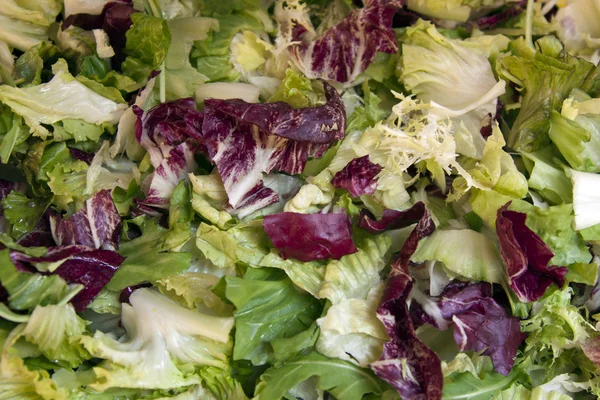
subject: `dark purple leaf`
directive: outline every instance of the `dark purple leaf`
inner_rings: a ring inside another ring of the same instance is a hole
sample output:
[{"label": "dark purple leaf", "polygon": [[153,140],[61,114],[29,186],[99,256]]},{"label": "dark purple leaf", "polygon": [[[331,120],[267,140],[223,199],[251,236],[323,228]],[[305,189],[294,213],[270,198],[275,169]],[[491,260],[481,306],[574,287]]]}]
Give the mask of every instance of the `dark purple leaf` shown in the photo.
[{"label": "dark purple leaf", "polygon": [[354,159],[333,177],[332,181],[333,187],[340,188],[347,190],[354,198],[365,194],[373,194],[377,187],[376,176],[381,172],[382,168],[380,165],[372,163],[368,155],[366,156]]},{"label": "dark purple leaf", "polygon": [[73,157],[74,158],[78,160],[83,161],[89,165],[90,165],[93,159],[95,154],[93,153],[88,153],[78,149],[70,148],[69,149],[70,153]]},{"label": "dark purple leaf", "polygon": [[122,51],[125,46],[126,40],[126,33],[132,25],[131,15],[138,11],[134,9],[131,1],[111,1],[105,5],[100,15],[92,15],[83,13],[69,15],[62,24],[62,29],[64,30],[73,25],[86,30],[103,29],[109,37],[110,43],[116,54],[118,60],[122,59]]},{"label": "dark purple leaf", "polygon": [[263,104],[252,104],[239,100],[223,100],[209,99],[205,101],[205,112],[202,130],[209,156],[221,175],[231,205],[241,217],[261,208],[279,201],[279,197],[275,191],[264,186],[262,173],[283,172],[290,174],[300,174],[303,170],[308,157],[320,157],[332,143],[343,138],[345,130],[345,110],[340,96],[334,88],[324,82],[324,87],[327,101],[325,105],[294,110],[289,104],[282,102]]},{"label": "dark purple leaf", "polygon": [[138,199],[134,199],[134,204],[131,208],[130,214],[134,218],[140,216],[146,216],[159,218],[165,215],[160,210],[144,204],[144,202]]},{"label": "dark purple leaf", "polygon": [[397,11],[394,15],[392,25],[393,28],[401,28],[408,27],[416,23],[421,17],[418,13],[417,13],[404,8]]},{"label": "dark purple leaf", "polygon": [[167,156],[143,184],[149,188],[146,191],[146,198],[143,203],[148,206],[160,208],[168,208],[173,190],[183,180],[188,180],[188,174],[194,171],[197,167],[194,157],[193,145],[188,142],[184,142],[174,147]]},{"label": "dark purple leaf", "polygon": [[60,266],[54,273],[60,276],[69,283],[75,283],[84,285],[84,289],[75,296],[71,301],[77,311],[82,312],[109,281],[125,258],[115,252],[107,250],[93,250],[91,251],[83,252],[73,256],[63,263]]},{"label": "dark purple leaf", "polygon": [[511,371],[518,348],[524,340],[526,335],[520,332],[520,322],[518,318],[511,316],[509,312],[498,304],[494,299],[488,297],[475,302],[468,310],[455,315],[451,318],[454,325],[454,338],[460,351],[471,350],[490,356],[496,371],[506,376]]},{"label": "dark purple leaf", "polygon": [[[454,323],[454,338],[460,351],[471,350],[490,356],[496,371],[504,375],[508,375],[513,365],[517,350],[526,336],[520,332],[520,322],[518,318],[513,316],[492,297],[492,285],[483,283],[469,284],[453,282],[449,284],[440,297],[430,299],[431,304],[437,304],[437,314],[446,321]],[[438,324],[434,315],[429,315],[423,320],[441,329],[447,329],[447,325]],[[414,303],[411,307],[411,316],[419,315],[412,311]],[[415,309],[424,310],[417,305]]]},{"label": "dark purple leaf", "polygon": [[136,122],[136,137],[139,142],[149,153],[152,165],[157,168],[174,147],[182,143],[187,142],[199,146],[203,143],[202,130],[203,114],[196,109],[195,100],[190,97],[160,104],[144,113],[137,105],[133,109],[138,118]]},{"label": "dark purple leaf", "polygon": [[333,258],[338,259],[345,255],[351,254],[357,251],[351,236],[352,226],[351,221],[346,213],[316,214],[303,214],[288,212],[266,215],[263,224],[264,228],[269,237],[284,259],[293,258],[306,262],[316,260]]},{"label": "dark purple leaf", "polygon": [[148,283],[143,283],[136,285],[127,287],[121,291],[119,298],[120,303],[129,303],[129,299],[135,290],[142,288],[152,287],[152,284]]},{"label": "dark purple leaf", "polygon": [[368,210],[364,209],[360,212],[358,226],[370,233],[380,233],[385,231],[403,228],[422,221],[424,213],[428,214],[424,204],[422,202],[418,202],[409,209],[404,211],[388,210],[389,209],[384,210],[381,220],[376,220],[372,214]]},{"label": "dark purple leaf", "polygon": [[[377,315],[384,325],[390,339],[384,346],[383,353],[379,360],[371,364],[372,370],[381,378],[393,386],[399,393],[403,399],[436,400],[442,397],[443,378],[440,359],[436,354],[418,339],[408,309],[407,301],[413,286],[413,278],[410,276],[408,266],[410,258],[416,249],[419,241],[434,232],[435,226],[426,208],[422,205],[419,222],[405,243],[397,259],[391,264],[391,270],[382,299],[377,311]],[[414,218],[413,214],[407,218]]]},{"label": "dark purple leaf", "polygon": [[288,45],[288,51],[296,66],[308,77],[312,79],[318,78],[345,83],[351,85],[361,73],[365,71],[375,58],[377,52],[392,53],[398,52],[398,46],[392,26],[392,20],[396,11],[403,6],[404,0],[366,0],[364,8],[354,10],[341,22],[325,31],[321,36],[314,40],[314,30],[310,27],[300,26],[297,21],[291,21],[293,27],[290,32],[292,44]]},{"label": "dark purple leaf", "polygon": [[114,251],[106,250],[96,250],[86,246],[78,245],[51,247],[43,257],[34,257],[15,251],[10,251],[10,257],[18,271],[25,272],[37,272],[31,265],[41,263],[61,263],[53,273],[60,276],[68,283],[82,284],[85,288],[73,298],[72,302],[76,310],[80,312],[87,306],[110,280],[125,258]]},{"label": "dark purple leaf", "polygon": [[77,244],[87,246],[91,248],[99,248],[113,250],[117,249],[121,226],[121,220],[109,190],[102,190],[86,201],[84,208],[78,211],[68,218],[64,219],[60,216],[55,214],[50,216],[50,225],[52,234],[55,241],[59,246]]},{"label": "dark purple leaf", "polygon": [[336,89],[326,83],[322,83],[327,101],[326,105],[296,109],[284,102],[275,102],[262,104],[248,103],[239,99],[228,100],[208,99],[205,103],[206,107],[217,109],[223,113],[234,118],[241,123],[249,123],[257,126],[265,133],[296,141],[318,144],[330,144],[344,137],[346,124],[344,104]]},{"label": "dark purple leaf", "polygon": [[52,235],[49,220],[50,216],[54,212],[49,208],[33,230],[23,235],[17,240],[17,244],[26,247],[54,247],[56,244]]},{"label": "dark purple leaf", "polygon": [[500,245],[501,254],[507,271],[511,287],[521,301],[526,302],[534,301],[540,298],[548,287],[554,282],[559,288],[564,285],[568,268],[547,266],[554,255],[550,248],[545,244],[539,236],[526,226],[526,214],[508,210],[510,202],[497,211],[496,230]]},{"label": "dark purple leaf", "polygon": [[515,3],[510,3],[496,12],[494,14],[478,18],[475,23],[479,29],[484,30],[493,28],[524,12],[527,4],[527,0],[521,0]]}]

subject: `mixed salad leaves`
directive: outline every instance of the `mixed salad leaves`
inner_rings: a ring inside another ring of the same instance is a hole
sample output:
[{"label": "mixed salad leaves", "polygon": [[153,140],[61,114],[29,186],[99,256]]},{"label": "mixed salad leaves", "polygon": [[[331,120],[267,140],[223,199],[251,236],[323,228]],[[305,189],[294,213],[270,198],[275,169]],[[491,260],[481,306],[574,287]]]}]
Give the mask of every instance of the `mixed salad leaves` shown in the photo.
[{"label": "mixed salad leaves", "polygon": [[3,0],[0,19],[0,399],[212,399],[219,400],[332,399],[589,399],[600,396],[600,275],[600,2],[596,0],[270,0]]}]

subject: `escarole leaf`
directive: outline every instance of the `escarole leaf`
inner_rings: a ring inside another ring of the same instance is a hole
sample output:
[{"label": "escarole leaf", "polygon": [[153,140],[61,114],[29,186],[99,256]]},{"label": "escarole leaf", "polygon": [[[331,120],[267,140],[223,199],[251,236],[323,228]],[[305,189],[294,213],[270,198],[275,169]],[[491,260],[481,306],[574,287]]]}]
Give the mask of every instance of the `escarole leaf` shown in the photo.
[{"label": "escarole leaf", "polygon": [[507,141],[508,146],[520,151],[533,152],[547,145],[549,141],[548,134],[550,123],[547,117],[552,111],[559,109],[562,103],[574,88],[580,88],[585,91],[591,89],[591,79],[594,69],[594,65],[584,60],[570,55],[564,51],[559,40],[553,36],[545,36],[535,42],[536,52],[528,48],[523,41],[517,40],[517,54],[504,57],[499,60],[499,74],[524,89],[521,102],[521,108],[508,136]]}]

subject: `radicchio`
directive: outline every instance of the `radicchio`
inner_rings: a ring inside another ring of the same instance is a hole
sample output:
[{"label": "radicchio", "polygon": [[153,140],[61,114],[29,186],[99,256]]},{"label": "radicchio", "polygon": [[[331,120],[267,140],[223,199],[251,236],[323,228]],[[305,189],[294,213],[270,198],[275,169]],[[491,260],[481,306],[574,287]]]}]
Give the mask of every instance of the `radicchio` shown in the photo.
[{"label": "radicchio", "polygon": [[64,30],[73,25],[86,30],[103,29],[107,34],[109,38],[111,46],[115,52],[119,62],[122,57],[122,50],[124,49],[126,41],[126,33],[132,25],[131,14],[137,12],[130,1],[111,1],[105,5],[100,15],[94,15],[82,13],[69,15],[62,24],[62,29]]},{"label": "radicchio", "polygon": [[136,138],[149,154],[152,165],[157,168],[170,153],[173,148],[181,143],[188,142],[195,148],[202,145],[202,126],[203,116],[201,112],[196,109],[195,100],[191,98],[185,98],[160,104],[145,112],[135,104],[132,109],[138,118],[135,125]]},{"label": "radicchio", "polygon": [[194,171],[197,167],[194,157],[194,152],[193,145],[188,142],[185,142],[178,145],[171,150],[167,158],[163,159],[159,166],[155,170],[145,181],[144,184],[147,188],[144,204],[149,206],[161,208],[168,208],[171,196],[176,186],[183,180],[188,180],[188,174]]},{"label": "radicchio", "polygon": [[357,249],[351,237],[352,226],[351,221],[346,213],[314,214],[303,214],[288,212],[284,212],[265,216],[263,224],[265,230],[269,237],[284,259],[294,258],[304,262],[329,258],[338,259],[345,255],[356,253]]},{"label": "radicchio", "polygon": [[510,202],[497,211],[496,230],[500,245],[501,254],[505,264],[511,287],[521,301],[528,302],[534,301],[540,298],[548,287],[553,283],[560,287],[564,285],[568,269],[564,267],[558,267],[548,266],[549,261],[553,258],[554,254],[538,235],[526,226],[526,214],[508,210]]},{"label": "radicchio", "polygon": [[[318,38],[314,40],[312,26],[303,26],[302,23],[307,24],[306,20],[279,21],[281,25],[291,25],[289,31],[283,33],[291,43],[287,48],[292,59],[298,68],[309,78],[319,78],[342,83],[351,86],[355,81],[359,74],[363,73],[374,60],[377,52],[392,53],[398,52],[398,46],[392,26],[392,20],[396,11],[403,6],[404,0],[365,0],[365,7],[353,11],[343,20],[334,26],[328,29]],[[289,15],[294,16],[293,12],[281,12],[277,14],[285,18]]]},{"label": "radicchio", "polygon": [[370,233],[380,233],[384,231],[404,228],[413,224],[420,222],[427,211],[423,202],[416,202],[410,209],[403,211],[390,210],[388,209],[384,210],[380,220],[376,220],[372,214],[368,210],[364,209],[360,212],[358,226]]},{"label": "radicchio", "polygon": [[525,11],[527,3],[527,0],[521,0],[515,3],[509,3],[504,7],[496,12],[494,14],[478,18],[475,23],[480,30],[490,29],[495,27],[505,22],[510,19],[519,15]]},{"label": "radicchio", "polygon": [[121,219],[112,198],[110,190],[102,190],[86,201],[84,208],[78,211],[65,220],[58,214],[50,215],[50,227],[55,243],[60,246],[76,244],[98,249],[116,250],[121,229]]},{"label": "radicchio", "polygon": [[27,264],[46,263],[59,263],[58,268],[52,273],[60,276],[68,283],[82,284],[84,288],[71,301],[78,312],[82,312],[110,280],[125,258],[113,251],[92,249],[86,246],[73,245],[50,248],[44,257],[32,257],[16,251],[10,253],[11,259],[19,271],[30,272],[35,271]]},{"label": "radicchio", "polygon": [[332,182],[333,186],[337,188],[342,188],[348,191],[352,196],[357,197],[366,194],[373,194],[377,187],[376,176],[381,172],[382,168],[380,165],[372,163],[368,155],[354,159],[333,177]]},{"label": "radicchio", "polygon": [[526,336],[520,332],[520,322],[518,318],[513,316],[492,297],[492,285],[483,283],[468,284],[461,282],[452,282],[445,289],[439,298],[432,298],[428,300],[429,315],[425,314],[425,307],[421,308],[418,302],[411,303],[411,315],[416,316],[440,329],[447,329],[449,324],[437,324],[438,315],[446,322],[454,323],[454,338],[460,351],[471,350],[490,356],[496,371],[504,375],[508,375],[513,365],[517,350]]},{"label": "radicchio", "polygon": [[211,160],[216,166],[220,174],[231,205],[240,217],[279,201],[279,197],[275,191],[264,186],[262,173],[283,172],[291,175],[302,173],[308,157],[321,157],[332,143],[343,138],[346,126],[345,109],[341,98],[335,89],[326,83],[323,83],[327,101],[326,105],[297,109],[284,102],[278,102],[263,104],[252,104],[239,99],[231,100],[209,99],[205,101],[205,112],[202,130],[206,147]]},{"label": "radicchio", "polygon": [[421,217],[405,243],[398,257],[391,265],[391,270],[381,302],[377,310],[377,316],[385,326],[390,341],[385,344],[381,359],[371,364],[371,368],[379,377],[392,385],[399,393],[403,399],[436,400],[442,397],[443,378],[440,359],[434,352],[418,339],[409,312],[407,302],[413,286],[413,280],[409,273],[408,267],[410,258],[416,249],[420,240],[429,235],[435,230],[435,226],[427,210],[420,202]]}]

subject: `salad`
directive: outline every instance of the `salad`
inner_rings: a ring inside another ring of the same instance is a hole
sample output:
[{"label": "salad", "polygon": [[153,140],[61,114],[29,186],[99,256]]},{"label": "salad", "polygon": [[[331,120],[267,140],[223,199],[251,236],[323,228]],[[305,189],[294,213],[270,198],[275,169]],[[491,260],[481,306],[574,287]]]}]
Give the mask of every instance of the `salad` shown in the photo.
[{"label": "salad", "polygon": [[596,0],[41,0],[3,0],[0,10],[0,399],[38,400],[169,399],[257,400],[466,399],[592,399],[600,397],[600,3]]}]

